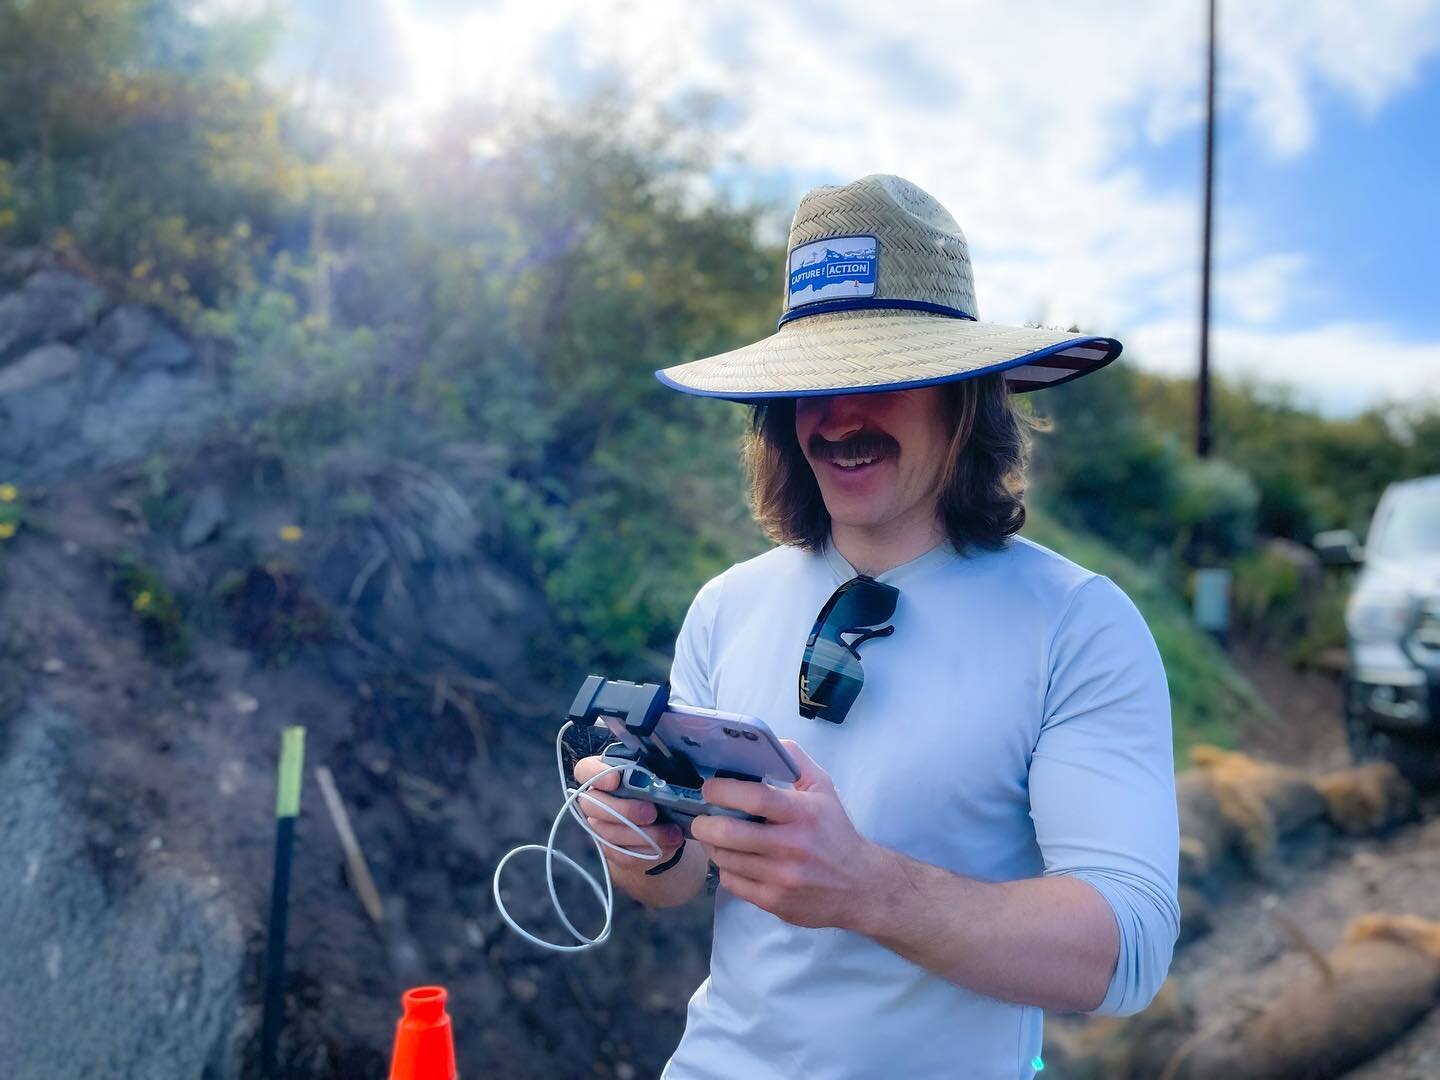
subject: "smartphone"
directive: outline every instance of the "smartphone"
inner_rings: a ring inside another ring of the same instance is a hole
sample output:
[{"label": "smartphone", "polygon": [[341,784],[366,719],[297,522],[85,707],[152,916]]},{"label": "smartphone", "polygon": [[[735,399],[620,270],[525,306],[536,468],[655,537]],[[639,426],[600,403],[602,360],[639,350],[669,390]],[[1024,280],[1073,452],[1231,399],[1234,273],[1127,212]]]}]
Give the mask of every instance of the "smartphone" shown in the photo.
[{"label": "smartphone", "polygon": [[604,721],[617,739],[632,750],[645,750],[673,759],[677,753],[690,761],[703,775],[794,784],[799,778],[799,772],[791,757],[768,726],[757,717],[708,709],[671,702],[661,715],[648,739],[643,741],[628,731],[621,720],[606,716]]},{"label": "smartphone", "polygon": [[[800,777],[793,760],[767,725],[756,717],[671,703],[658,719],[650,736],[644,741],[626,729],[622,720],[606,715],[603,720],[611,732],[631,753],[657,766],[655,773],[638,765],[627,767],[615,795],[651,801],[659,810],[658,820],[678,823],[686,837],[690,837],[693,821],[701,814],[714,814],[763,823],[765,818],[705,802],[700,790],[704,780],[714,777],[770,782],[776,786],[792,786]],[[657,755],[677,763],[675,770],[660,770],[652,758]],[[607,752],[601,758],[609,763],[623,763],[624,753]],[[662,771],[671,778],[667,781],[658,775]]]}]

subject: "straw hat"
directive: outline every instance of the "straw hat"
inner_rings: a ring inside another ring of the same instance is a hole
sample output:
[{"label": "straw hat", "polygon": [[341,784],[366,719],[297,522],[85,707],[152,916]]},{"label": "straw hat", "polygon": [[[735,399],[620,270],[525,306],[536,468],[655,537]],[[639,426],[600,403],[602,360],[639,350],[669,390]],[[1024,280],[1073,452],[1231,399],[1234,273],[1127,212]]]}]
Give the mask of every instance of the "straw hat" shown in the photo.
[{"label": "straw hat", "polygon": [[1003,371],[1013,393],[1065,383],[1102,367],[1122,352],[1115,339],[978,322],[968,247],[959,226],[939,202],[916,185],[894,175],[871,175],[847,185],[815,187],[803,197],[790,229],[784,307],[777,334],[739,349],[655,372],[667,386],[692,394],[738,400],[890,390],[923,386]]}]

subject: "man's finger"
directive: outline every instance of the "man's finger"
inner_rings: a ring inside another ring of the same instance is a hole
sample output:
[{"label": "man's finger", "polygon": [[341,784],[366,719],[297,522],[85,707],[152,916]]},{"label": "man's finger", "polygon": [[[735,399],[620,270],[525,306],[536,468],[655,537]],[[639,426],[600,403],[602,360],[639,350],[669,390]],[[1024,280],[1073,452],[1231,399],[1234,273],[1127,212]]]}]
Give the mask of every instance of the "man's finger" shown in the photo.
[{"label": "man's finger", "polygon": [[733,872],[720,869],[720,885],[738,898],[749,902],[769,911],[774,904],[771,888],[755,880]]},{"label": "man's finger", "polygon": [[721,815],[701,815],[695,819],[691,826],[691,834],[710,848],[722,848],[764,855],[778,854],[780,846],[773,824],[764,824],[744,821]]},{"label": "man's finger", "polygon": [[[599,756],[589,756],[576,762],[573,770],[577,785],[585,782],[609,767]],[[599,780],[588,790],[613,790],[618,786],[621,774],[617,771],[610,773]]]},{"label": "man's finger", "polygon": [[772,866],[776,865],[773,860],[766,856],[723,848],[714,848],[711,852],[711,859],[721,870],[739,874],[758,882],[766,880]]},{"label": "man's finger", "polygon": [[809,756],[796,741],[783,737],[780,742],[789,753],[800,773],[800,777],[796,784],[797,789],[804,791],[817,790],[825,790],[833,793],[836,789],[828,774]]},{"label": "man's finger", "polygon": [[704,782],[701,791],[702,797],[713,805],[742,811],[746,813],[763,817],[770,822],[782,822],[790,820],[795,816],[793,793],[776,788],[760,781],[739,780],[728,778],[711,779]]},{"label": "man's finger", "polygon": [[624,799],[611,796],[591,793],[592,789],[581,794],[578,799],[587,818],[592,820],[615,821],[614,815],[594,804],[606,806],[639,825],[653,824],[657,817],[657,810],[653,803],[637,799]]}]

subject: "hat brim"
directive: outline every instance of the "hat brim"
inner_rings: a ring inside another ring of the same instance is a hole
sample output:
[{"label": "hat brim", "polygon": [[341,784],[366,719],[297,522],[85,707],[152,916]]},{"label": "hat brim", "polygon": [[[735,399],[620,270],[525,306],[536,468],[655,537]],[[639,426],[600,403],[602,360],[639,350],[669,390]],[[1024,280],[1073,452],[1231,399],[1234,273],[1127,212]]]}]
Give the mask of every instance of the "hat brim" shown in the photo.
[{"label": "hat brim", "polygon": [[916,388],[1004,371],[1010,391],[1019,393],[1065,383],[1101,368],[1119,356],[1123,347],[1116,339],[1069,334],[1053,330],[1011,327],[922,312],[871,309],[812,315],[786,323],[776,334],[740,349],[655,371],[657,378],[666,385],[689,394],[741,401],[771,398],[871,392]]}]

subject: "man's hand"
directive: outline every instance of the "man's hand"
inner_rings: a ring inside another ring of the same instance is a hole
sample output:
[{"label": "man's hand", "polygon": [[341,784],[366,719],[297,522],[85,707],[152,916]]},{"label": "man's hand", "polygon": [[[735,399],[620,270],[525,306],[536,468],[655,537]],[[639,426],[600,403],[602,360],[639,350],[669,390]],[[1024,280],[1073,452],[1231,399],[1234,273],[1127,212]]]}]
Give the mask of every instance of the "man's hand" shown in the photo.
[{"label": "man's hand", "polygon": [[[613,869],[627,874],[646,869],[670,858],[684,839],[680,826],[672,824],[657,825],[657,807],[651,802],[636,799],[621,798],[601,792],[614,792],[620,784],[620,772],[611,772],[586,791],[598,802],[610,807],[627,819],[642,827],[642,831],[661,849],[660,858],[652,862],[624,855],[602,846],[602,854]],[[627,850],[649,855],[650,848],[634,831],[584,798],[577,800],[592,829],[601,837]],[[583,783],[605,770],[608,766],[598,755],[579,759],[574,768],[576,783]]]},{"label": "man's hand", "polygon": [[781,740],[801,771],[794,790],[780,789],[760,782],[710,778],[701,789],[707,803],[765,817],[763,824],[714,815],[701,816],[692,823],[692,835],[709,847],[710,857],[720,870],[720,884],[733,894],[797,926],[853,928],[863,915],[881,868],[881,848],[858,835],[828,775],[791,739]]}]

